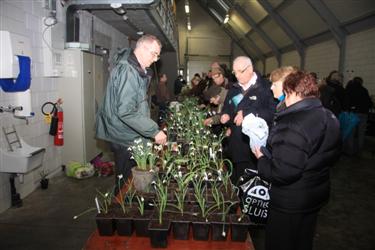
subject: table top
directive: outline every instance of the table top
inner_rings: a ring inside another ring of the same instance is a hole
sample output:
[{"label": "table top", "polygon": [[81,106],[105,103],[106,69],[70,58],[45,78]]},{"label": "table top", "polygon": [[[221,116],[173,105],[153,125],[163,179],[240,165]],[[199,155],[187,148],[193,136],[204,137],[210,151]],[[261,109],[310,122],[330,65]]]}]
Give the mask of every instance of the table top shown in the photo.
[{"label": "table top", "polygon": [[[135,250],[147,250],[156,249],[151,247],[150,239],[147,237],[137,237],[134,232],[132,236],[119,236],[116,234],[112,236],[100,236],[97,230],[91,234],[85,245],[83,249],[88,250],[103,250],[107,249],[116,250],[128,249]],[[168,237],[168,247],[163,249],[184,250],[255,250],[251,240],[250,235],[248,235],[246,242],[234,242],[230,240],[230,232],[226,241],[197,241],[192,239],[192,232],[190,236],[189,240],[175,240],[171,234]]]}]

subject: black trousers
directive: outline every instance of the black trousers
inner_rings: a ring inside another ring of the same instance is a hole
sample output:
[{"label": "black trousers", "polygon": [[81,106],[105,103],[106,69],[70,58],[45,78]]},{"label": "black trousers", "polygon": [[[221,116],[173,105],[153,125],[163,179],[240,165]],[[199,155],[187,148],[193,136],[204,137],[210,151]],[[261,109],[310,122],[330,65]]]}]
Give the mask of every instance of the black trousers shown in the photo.
[{"label": "black trousers", "polygon": [[291,214],[285,213],[275,210],[271,208],[269,212],[268,220],[267,222],[266,229],[265,250],[312,250],[313,246],[313,239],[315,231],[317,216],[319,211],[316,211],[308,213],[299,213]]},{"label": "black trousers", "polygon": [[130,159],[131,158],[131,154],[128,149],[128,147],[118,144],[114,143],[110,143],[110,148],[113,153],[114,153],[115,167],[116,181],[118,175],[122,174],[124,182],[126,182],[127,181],[131,174],[131,168],[135,166],[136,164],[134,160]]}]

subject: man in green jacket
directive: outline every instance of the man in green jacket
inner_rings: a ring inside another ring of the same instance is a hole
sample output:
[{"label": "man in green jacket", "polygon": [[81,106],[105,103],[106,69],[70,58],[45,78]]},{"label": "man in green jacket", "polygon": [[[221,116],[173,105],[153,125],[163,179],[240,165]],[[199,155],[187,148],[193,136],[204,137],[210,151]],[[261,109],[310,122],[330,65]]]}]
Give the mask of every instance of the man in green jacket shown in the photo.
[{"label": "man in green jacket", "polygon": [[143,35],[137,42],[135,50],[125,49],[119,52],[116,59],[116,63],[111,72],[102,106],[98,111],[96,119],[96,135],[98,139],[101,139],[109,142],[115,158],[116,176],[122,174],[125,182],[129,177],[131,172],[131,168],[135,166],[135,162],[131,159],[131,155],[128,148],[134,144],[134,140],[141,139],[145,142],[151,140],[158,144],[165,144],[167,139],[166,135],[150,117],[150,110],[147,92],[152,76],[152,72],[149,68],[151,64],[157,61],[160,57],[161,45],[160,41],[154,36],[150,35]]}]

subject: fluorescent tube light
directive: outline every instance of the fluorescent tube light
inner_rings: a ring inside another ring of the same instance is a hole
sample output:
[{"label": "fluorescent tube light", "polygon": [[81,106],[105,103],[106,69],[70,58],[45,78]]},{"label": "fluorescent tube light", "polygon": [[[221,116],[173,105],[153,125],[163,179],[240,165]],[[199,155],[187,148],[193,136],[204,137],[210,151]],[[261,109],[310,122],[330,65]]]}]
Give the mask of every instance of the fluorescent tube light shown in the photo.
[{"label": "fluorescent tube light", "polygon": [[225,17],[224,21],[223,22],[225,25],[229,20],[229,15],[228,13]]}]

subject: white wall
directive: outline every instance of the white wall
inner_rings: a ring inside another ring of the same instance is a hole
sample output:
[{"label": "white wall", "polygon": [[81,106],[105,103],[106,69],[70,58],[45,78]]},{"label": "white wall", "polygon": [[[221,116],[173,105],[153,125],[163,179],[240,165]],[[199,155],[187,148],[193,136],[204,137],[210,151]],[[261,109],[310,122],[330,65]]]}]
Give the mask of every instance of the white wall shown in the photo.
[{"label": "white wall", "polygon": [[339,56],[339,48],[334,40],[330,40],[319,44],[308,47],[305,52],[306,56],[305,61],[305,70],[313,72],[316,72],[319,78],[323,78],[327,76],[333,70],[338,70]]},{"label": "white wall", "polygon": [[293,51],[286,53],[282,54],[282,60],[281,58],[282,64],[281,62],[282,66],[295,66],[300,67],[300,59],[299,55],[297,51]]},{"label": "white wall", "polygon": [[265,74],[267,74],[271,73],[274,69],[278,68],[278,63],[276,59],[276,57],[270,57],[266,59]]},{"label": "white wall", "polygon": [[346,83],[350,77],[358,76],[362,77],[364,81],[363,85],[368,89],[371,95],[375,95],[375,28],[373,28],[368,30],[351,35],[347,39],[346,59],[344,74]]},{"label": "white wall", "polygon": [[[61,173],[61,148],[53,145],[53,137],[48,134],[50,126],[44,123],[40,110],[42,104],[47,101],[56,101],[59,95],[58,90],[57,79],[51,78],[43,77],[43,64],[48,62],[43,62],[42,51],[42,18],[48,14],[41,4],[45,1],[40,0],[28,1],[20,1],[0,0],[0,29],[9,31],[12,33],[23,35],[30,38],[32,53],[32,80],[31,84],[32,108],[36,115],[30,119],[28,124],[23,120],[15,119],[10,113],[0,113],[0,127],[10,128],[14,123],[20,136],[30,145],[47,148],[43,164],[43,168],[51,172],[51,175]],[[94,26],[96,31],[110,37],[112,42],[108,47],[113,51],[117,50],[117,47],[127,47],[127,37],[100,20],[94,19]],[[39,168],[25,176],[23,185],[16,181],[16,187],[22,198],[28,195],[39,186]],[[10,207],[10,193],[9,174],[0,173],[0,213]],[[15,102],[13,98],[8,94],[0,90],[0,106],[7,106]],[[65,10],[58,4],[57,16],[59,23],[65,26]],[[0,146],[5,149],[5,139],[2,131],[0,131]],[[64,42],[65,28],[60,34],[55,34],[62,43]],[[88,27],[82,27],[82,29],[88,29]]]}]

